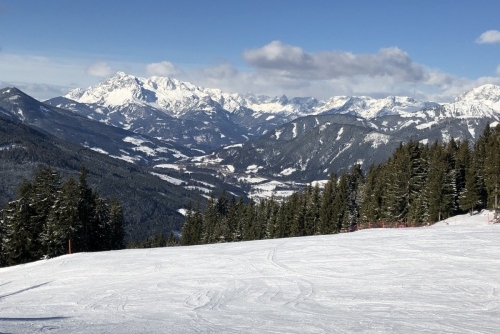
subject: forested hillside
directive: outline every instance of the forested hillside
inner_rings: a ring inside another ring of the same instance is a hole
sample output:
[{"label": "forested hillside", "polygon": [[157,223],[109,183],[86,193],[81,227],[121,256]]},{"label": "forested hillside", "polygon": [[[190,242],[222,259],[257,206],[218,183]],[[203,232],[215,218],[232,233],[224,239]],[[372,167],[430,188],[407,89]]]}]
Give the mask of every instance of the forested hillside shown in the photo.
[{"label": "forested hillside", "polygon": [[99,197],[97,193],[87,184],[87,170],[83,168],[77,182],[71,177],[63,182],[60,174],[49,167],[44,167],[37,171],[32,182],[25,181],[19,188],[17,198],[0,211],[0,266],[20,264],[44,258],[48,258],[74,252],[87,252],[120,249],[124,247],[125,229],[125,219],[121,205],[115,198],[108,200]]},{"label": "forested hillside", "polygon": [[418,226],[435,222],[457,214],[486,208],[497,209],[500,192],[500,124],[493,128],[488,125],[473,146],[467,141],[451,141],[441,144],[437,142],[430,145],[412,141],[400,145],[388,161],[370,168],[365,175],[358,164],[340,176],[333,174],[323,190],[311,186],[281,202],[271,199],[245,204],[242,200],[230,199],[223,192],[218,199],[212,198],[205,209],[193,208],[188,212],[183,229],[182,241],[184,245],[299,236],[336,233],[377,226]]},{"label": "forested hillside", "polygon": [[71,176],[77,178],[83,165],[88,171],[88,183],[93,188],[103,197],[107,198],[116,197],[122,204],[127,221],[126,229],[128,240],[142,240],[155,234],[162,233],[166,235],[171,231],[180,231],[184,217],[176,211],[186,206],[190,202],[204,202],[205,200],[201,195],[177,185],[170,183],[150,174],[146,169],[65,141],[43,131],[21,123],[6,116],[0,114],[0,209],[16,197],[16,191],[23,180],[31,180],[34,176],[36,170],[41,166],[50,166],[64,178]]}]

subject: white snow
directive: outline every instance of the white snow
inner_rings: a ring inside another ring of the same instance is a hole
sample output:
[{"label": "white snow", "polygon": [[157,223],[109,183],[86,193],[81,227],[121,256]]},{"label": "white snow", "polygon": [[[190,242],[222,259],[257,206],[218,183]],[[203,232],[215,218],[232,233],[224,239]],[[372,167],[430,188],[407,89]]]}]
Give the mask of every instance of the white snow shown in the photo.
[{"label": "white snow", "polygon": [[258,166],[254,164],[252,165],[247,166],[246,172],[247,174],[252,173],[257,173],[259,169],[263,168],[262,166]]},{"label": "white snow", "polygon": [[197,190],[207,194],[209,194],[213,191],[204,187],[194,186],[186,186],[183,188],[190,190]]},{"label": "white snow", "polygon": [[327,127],[328,126],[332,124],[329,122],[327,122],[323,124],[320,126],[320,132],[324,131]]},{"label": "white snow", "polygon": [[420,130],[424,129],[429,128],[434,125],[437,124],[437,121],[432,121],[430,122],[429,122],[417,125],[416,128],[416,129]]},{"label": "white snow", "polygon": [[241,143],[237,144],[235,144],[223,147],[225,148],[223,149],[227,149],[225,150],[232,148],[239,148],[243,147],[243,144]]},{"label": "white snow", "polygon": [[221,165],[221,167],[225,169],[225,171],[229,172],[230,173],[234,173],[235,171],[235,167],[232,165]]},{"label": "white snow", "polygon": [[285,176],[288,176],[295,172],[298,169],[294,168],[287,168],[283,170],[278,174]]},{"label": "white snow", "polygon": [[293,125],[293,130],[292,128],[293,137],[291,138],[296,138],[297,136],[297,123],[292,123]]},{"label": "white snow", "polygon": [[245,177],[238,177],[238,181],[242,181],[247,183],[254,184],[261,183],[268,180],[268,179],[260,177],[255,177],[247,176]]},{"label": "white snow", "polygon": [[106,151],[100,148],[96,147],[87,147],[90,149],[96,152],[103,154],[109,155],[110,154]]},{"label": "white snow", "polygon": [[419,142],[423,144],[423,145],[427,145],[429,141],[430,140],[426,138],[419,141]]},{"label": "white snow", "polygon": [[180,170],[180,167],[178,165],[172,164],[159,164],[157,165],[156,165],[152,168],[162,168],[171,169]]},{"label": "white snow", "polygon": [[342,133],[343,134],[344,129],[342,126],[338,133],[336,140],[342,139],[341,138]]},{"label": "white snow", "polygon": [[134,163],[139,160],[140,160],[140,157],[132,157],[127,155],[123,155],[119,156],[110,155],[110,157],[123,160],[128,162],[130,163]]},{"label": "white snow", "polygon": [[[476,215],[478,223],[455,226],[442,224],[423,228],[375,229],[346,234],[184,247],[162,248],[74,254],[14,267],[0,269],[0,329],[6,333],[324,333],[497,333],[500,329],[500,246],[500,225],[487,225],[483,215]],[[464,221],[467,217],[456,217],[457,221]]]},{"label": "white snow", "polygon": [[158,173],[150,172],[150,174],[157,176],[163,180],[176,185],[181,185],[185,183],[184,181],[170,176]]},{"label": "white snow", "polygon": [[125,142],[128,142],[133,144],[137,146],[141,146],[144,142],[147,142],[147,140],[139,136],[135,137],[128,136],[121,139]]},{"label": "white snow", "polygon": [[381,145],[387,144],[390,140],[390,136],[380,133],[372,132],[368,134],[365,137],[363,142],[367,143],[368,142],[372,142],[371,146],[372,148],[376,148]]}]

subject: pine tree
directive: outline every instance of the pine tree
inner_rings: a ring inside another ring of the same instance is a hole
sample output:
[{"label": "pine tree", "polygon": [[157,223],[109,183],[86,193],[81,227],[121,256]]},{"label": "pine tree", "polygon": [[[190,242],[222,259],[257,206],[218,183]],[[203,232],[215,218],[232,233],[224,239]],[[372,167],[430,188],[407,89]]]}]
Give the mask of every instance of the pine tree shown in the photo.
[{"label": "pine tree", "polygon": [[351,231],[357,227],[359,216],[360,207],[363,201],[364,194],[363,191],[363,176],[360,165],[354,165],[348,175],[348,192],[347,201],[346,223],[344,227],[349,231]]},{"label": "pine tree", "polygon": [[53,207],[61,188],[61,179],[60,174],[49,167],[41,167],[35,174],[30,197],[29,195],[30,206],[34,209],[34,213],[32,217],[32,228],[35,235],[39,236],[36,241],[36,247],[38,250],[38,255],[42,257],[43,253],[42,241],[40,237],[45,229],[48,217]]},{"label": "pine tree", "polygon": [[93,205],[95,211],[93,215],[94,225],[89,234],[89,251],[101,251],[110,249],[111,229],[109,225],[110,220],[109,213],[109,209],[107,203],[101,198],[96,195],[94,198],[95,203]]},{"label": "pine tree", "polygon": [[[70,178],[63,183],[61,190],[58,194],[51,211],[47,219],[46,227],[41,236],[43,248],[45,255],[49,257],[53,257],[69,253],[75,251],[74,244],[78,234],[81,230],[81,223],[78,212],[79,199],[78,194],[78,188],[73,178]],[[70,245],[73,243],[72,249],[70,251]]]},{"label": "pine tree", "polygon": [[469,211],[471,215],[472,215],[475,208],[481,205],[481,198],[479,190],[479,185],[476,171],[474,168],[474,163],[470,162],[465,174],[465,185],[461,192],[459,199],[459,204],[461,209],[465,211]]},{"label": "pine tree", "polygon": [[338,233],[342,230],[347,228],[349,222],[348,221],[349,218],[347,214],[348,213],[349,197],[349,176],[347,172],[342,174],[339,180],[338,185],[338,190],[336,195],[332,204],[332,212],[333,220],[332,229],[332,233]]},{"label": "pine tree", "polygon": [[96,234],[97,226],[97,222],[95,217],[96,209],[96,196],[91,188],[87,185],[87,174],[88,172],[85,167],[82,167],[78,184],[78,214],[81,226],[81,229],[76,236],[78,240],[75,240],[75,248],[81,251],[92,251],[92,237]]},{"label": "pine tree", "polygon": [[14,265],[29,262],[37,259],[38,250],[36,241],[38,236],[33,233],[31,216],[32,217],[34,213],[26,197],[21,197],[20,199],[10,202],[4,212],[3,224],[4,228],[2,244],[3,244],[4,259],[7,265]]},{"label": "pine tree", "polygon": [[334,211],[334,202],[337,195],[337,188],[338,178],[336,174],[331,174],[329,180],[325,186],[321,199],[320,209],[320,213],[319,234],[327,234],[332,233],[336,230],[336,226],[333,222],[337,220],[336,219]]},{"label": "pine tree", "polygon": [[190,208],[187,212],[185,222],[182,229],[181,245],[195,245],[204,243],[202,238],[203,232],[203,217],[198,204],[195,209]]},{"label": "pine tree", "polygon": [[428,212],[430,221],[437,221],[448,217],[453,213],[456,208],[454,207],[455,195],[456,190],[454,186],[455,183],[454,174],[452,166],[452,160],[445,148],[436,143],[431,148],[429,154],[429,170],[427,186],[426,185],[425,194],[428,198],[429,204]]},{"label": "pine tree", "polygon": [[268,221],[266,225],[265,239],[271,239],[277,237],[278,225],[278,218],[280,206],[274,199],[275,198],[271,198],[268,202],[268,208],[269,214]]},{"label": "pine tree", "polygon": [[381,166],[374,166],[372,165],[367,172],[366,181],[364,189],[364,201],[360,209],[360,216],[361,222],[365,225],[377,222],[381,220],[382,216],[381,211],[382,213],[383,183],[384,183],[383,176],[383,170]]},{"label": "pine tree", "polygon": [[488,208],[495,209],[495,220],[498,220],[498,209],[500,197],[500,125],[497,125],[492,132],[490,137],[486,143],[486,148],[484,164],[485,182],[486,188],[488,195]]},{"label": "pine tree", "polygon": [[480,201],[483,207],[488,207],[488,194],[485,181],[486,179],[485,165],[485,161],[487,153],[487,145],[490,140],[491,136],[491,129],[488,123],[482,133],[476,141],[473,148],[472,158],[474,166],[473,167],[476,172],[478,183],[478,190],[480,197]]},{"label": "pine tree", "polygon": [[109,226],[110,232],[109,249],[116,250],[125,248],[125,228],[126,222],[122,207],[120,203],[116,198],[112,198],[110,203],[109,212]]}]

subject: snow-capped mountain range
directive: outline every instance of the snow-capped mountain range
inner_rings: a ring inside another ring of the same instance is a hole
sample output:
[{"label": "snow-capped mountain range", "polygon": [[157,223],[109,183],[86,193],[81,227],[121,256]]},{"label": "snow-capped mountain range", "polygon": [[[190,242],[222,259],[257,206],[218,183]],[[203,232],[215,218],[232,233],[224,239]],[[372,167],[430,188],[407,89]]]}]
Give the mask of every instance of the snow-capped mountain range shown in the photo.
[{"label": "snow-capped mountain range", "polygon": [[93,87],[74,90],[65,96],[52,99],[41,103],[12,89],[3,90],[0,112],[47,131],[61,138],[113,157],[150,167],[153,172],[175,170],[180,175],[167,179],[177,183],[192,179],[187,175],[183,181],[182,173],[206,173],[239,187],[242,182],[262,191],[281,188],[286,194],[294,183],[326,179],[331,172],[341,172],[356,163],[368,168],[370,164],[384,162],[400,143],[411,140],[427,143],[457,139],[474,141],[488,123],[497,124],[500,119],[500,87],[493,85],[480,86],[457,97],[454,102],[443,104],[417,100],[410,97],[392,96],[381,99],[363,96],[336,96],[324,101],[310,97],[292,98],[245,94],[229,94],[217,89],[204,88],[174,79],[161,77],[139,78],[121,72]]},{"label": "snow-capped mountain range", "polygon": [[481,133],[487,124],[500,121],[500,87],[489,84],[475,88],[457,97],[454,102],[441,104],[402,96],[391,96],[380,99],[364,96],[334,96],[324,101],[309,97],[271,97],[262,95],[226,93],[218,89],[199,87],[193,84],[166,77],[140,78],[121,72],[93,87],[73,90],[65,96],[46,101],[52,105],[78,113],[91,119],[163,141],[190,148],[191,152],[199,152],[195,160],[184,159],[183,165],[202,166],[212,168],[228,177],[224,170],[240,175],[257,174],[266,178],[307,181],[325,178],[330,173],[347,169],[357,162],[367,167],[373,163],[380,163],[390,156],[400,142],[416,140],[426,143],[436,141],[447,141],[453,138],[474,141],[477,134]]},{"label": "snow-capped mountain range", "polygon": [[419,111],[441,106],[454,117],[476,117],[489,116],[500,113],[500,86],[489,84],[478,87],[459,96],[451,103],[440,104],[429,101],[421,101],[410,97],[400,96],[391,96],[381,99],[377,99],[366,96],[334,96],[324,101],[318,100],[312,97],[298,97],[290,99],[285,96],[273,97],[252,94],[224,93],[219,89],[205,88],[171,78],[154,76],[149,78],[142,78],[129,75],[123,72],[119,72],[114,76],[95,86],[84,89],[79,88],[68,93],[65,97],[77,102],[109,108],[122,107],[126,105],[146,105],[163,111],[170,116],[181,117],[194,109],[209,112],[215,112],[220,108],[231,113],[237,113],[249,108],[256,115],[261,113],[272,114],[288,114],[297,117],[327,113],[349,113],[366,119],[370,119],[386,115],[393,115],[410,116]]},{"label": "snow-capped mountain range", "polygon": [[[380,131],[396,131],[409,122],[424,128],[450,117],[455,119],[486,118],[498,120],[500,113],[500,87],[492,85],[484,85],[460,96],[452,103],[442,104],[401,96],[391,96],[380,99],[364,96],[334,96],[324,101],[309,97],[289,98],[285,96],[275,97],[251,94],[226,93],[218,89],[200,87],[187,82],[165,77],[140,78],[119,71],[115,76],[87,89],[75,89],[65,96],[47,101],[49,104],[82,114],[91,119],[165,141],[172,142],[205,152],[255,139],[283,125],[302,117],[336,114],[347,114],[367,121]],[[408,121],[397,124],[389,122],[383,124],[373,121],[388,116],[399,116]]]}]

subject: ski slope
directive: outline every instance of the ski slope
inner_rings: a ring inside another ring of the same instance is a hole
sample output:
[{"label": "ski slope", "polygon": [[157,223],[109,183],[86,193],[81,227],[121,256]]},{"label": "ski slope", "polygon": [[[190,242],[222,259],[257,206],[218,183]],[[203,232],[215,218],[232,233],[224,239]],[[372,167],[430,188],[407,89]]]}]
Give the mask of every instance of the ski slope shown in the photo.
[{"label": "ski slope", "polygon": [[500,333],[500,225],[488,225],[486,213],[472,216],[455,217],[430,227],[391,229],[373,229],[347,234],[185,247],[74,254],[14,267],[0,269],[0,333],[316,333]]}]

